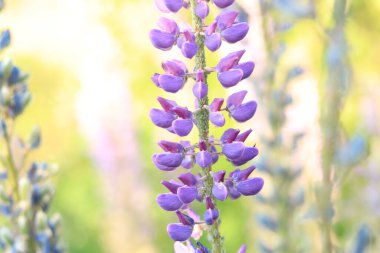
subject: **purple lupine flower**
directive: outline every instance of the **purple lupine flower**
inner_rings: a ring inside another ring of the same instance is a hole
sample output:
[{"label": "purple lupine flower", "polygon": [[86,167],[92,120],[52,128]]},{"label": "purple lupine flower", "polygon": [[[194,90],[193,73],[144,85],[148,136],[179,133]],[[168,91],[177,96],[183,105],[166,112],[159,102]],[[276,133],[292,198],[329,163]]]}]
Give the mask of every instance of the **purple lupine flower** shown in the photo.
[{"label": "purple lupine flower", "polygon": [[[252,61],[240,62],[245,52],[244,50],[231,53],[221,59],[215,67],[206,67],[202,47],[206,47],[211,51],[215,51],[221,46],[222,42],[235,43],[241,40],[247,35],[249,28],[247,23],[238,21],[238,11],[224,10],[208,25],[206,18],[210,13],[209,0],[195,0],[190,2],[181,0],[156,0],[157,7],[164,12],[177,12],[183,7],[187,8],[188,4],[196,6],[191,6],[192,18],[196,20],[193,27],[185,23],[178,26],[176,21],[162,17],[157,24],[159,29],[153,29],[150,33],[152,44],[157,48],[163,50],[169,50],[175,45],[179,48],[183,56],[189,59],[196,58],[196,63],[193,72],[189,72],[185,64],[177,59],[164,62],[162,66],[164,73],[153,75],[152,80],[156,86],[170,93],[175,93],[182,89],[189,79],[195,80],[191,89],[197,104],[193,110],[180,106],[174,101],[158,97],[161,109],[155,108],[150,111],[150,118],[155,125],[179,136],[186,136],[191,132],[193,125],[197,126],[200,132],[198,141],[191,142],[181,140],[180,142],[162,141],[158,143],[164,152],[155,154],[151,157],[154,163],[161,171],[171,171],[181,167],[189,170],[177,177],[179,181],[171,180],[161,182],[170,192],[161,194],[156,199],[159,206],[166,211],[175,211],[180,222],[169,224],[166,231],[174,241],[187,242],[187,247],[182,243],[176,243],[176,252],[188,252],[205,253],[210,251],[199,242],[192,244],[189,240],[190,236],[198,240],[202,231],[216,228],[208,227],[218,221],[220,213],[216,206],[216,201],[224,201],[229,197],[233,199],[257,194],[263,188],[263,180],[259,177],[248,178],[256,167],[250,166],[245,169],[239,168],[258,155],[258,148],[245,143],[252,130],[242,132],[238,129],[227,129],[219,139],[209,135],[208,119],[215,127],[223,127],[226,122],[224,111],[237,122],[245,122],[253,117],[258,106],[255,101],[243,102],[248,92],[244,90],[236,92],[227,98],[213,98],[211,104],[208,103],[209,88],[207,84],[207,76],[215,72],[219,81],[225,88],[233,87],[251,75],[255,66]],[[213,165],[219,161],[219,156],[224,156],[234,168],[226,178],[226,170],[216,171]],[[195,200],[205,204],[203,220],[190,208]],[[212,0],[214,4],[220,8],[225,8],[233,4],[234,0]],[[191,170],[195,167],[199,167],[201,172],[196,174]],[[246,251],[243,245],[238,251],[242,253]],[[222,107],[226,100],[226,107]]]}]

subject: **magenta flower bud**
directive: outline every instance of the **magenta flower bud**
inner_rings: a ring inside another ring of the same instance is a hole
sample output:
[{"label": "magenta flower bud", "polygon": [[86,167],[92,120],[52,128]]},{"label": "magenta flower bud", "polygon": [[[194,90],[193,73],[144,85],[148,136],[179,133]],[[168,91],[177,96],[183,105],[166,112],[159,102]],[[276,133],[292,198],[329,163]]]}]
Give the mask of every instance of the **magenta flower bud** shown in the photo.
[{"label": "magenta flower bud", "polygon": [[252,101],[245,103],[238,107],[232,110],[230,110],[231,116],[238,122],[244,122],[252,118],[254,115],[256,111],[257,107],[257,103],[255,101]]},{"label": "magenta flower bud", "polygon": [[246,246],[244,243],[239,249],[237,253],[246,253]]},{"label": "magenta flower bud", "polygon": [[158,80],[159,87],[170,93],[175,93],[179,91],[184,85],[184,81],[183,77],[180,77],[169,74],[161,74],[163,75],[159,75]]},{"label": "magenta flower bud", "polygon": [[187,215],[179,211],[176,211],[176,214],[180,222],[184,225],[192,225],[190,226],[194,225],[194,219]]},{"label": "magenta flower bud", "polygon": [[216,68],[217,72],[223,72],[228,70],[232,68],[238,64],[242,56],[244,55],[245,51],[246,50],[241,50],[229,54],[221,59],[217,65]]},{"label": "magenta flower bud", "polygon": [[195,186],[198,182],[197,178],[191,173],[189,172],[182,174],[178,176],[178,179],[183,183],[188,186]]},{"label": "magenta flower bud", "polygon": [[183,157],[184,156],[180,153],[170,153],[166,152],[166,153],[155,154],[154,157],[155,160],[158,164],[169,167],[179,167],[181,164]]},{"label": "magenta flower bud", "polygon": [[234,65],[234,69],[240,69],[242,70],[244,74],[243,75],[242,80],[248,78],[252,73],[255,67],[255,66],[254,62],[249,61],[249,62],[242,63],[235,66]]},{"label": "magenta flower bud", "polygon": [[170,33],[161,31],[162,30],[154,29],[150,31],[149,36],[153,45],[157,48],[165,51],[169,50],[172,48],[176,41],[176,36]]},{"label": "magenta flower bud", "polygon": [[191,110],[190,112],[186,107],[176,106],[172,108],[173,112],[179,117],[183,119],[190,119],[192,116]]},{"label": "magenta flower bud", "polygon": [[203,70],[199,70],[197,71],[196,72],[196,82],[204,82],[205,80],[204,72]]},{"label": "magenta flower bud", "polygon": [[254,147],[246,147],[242,153],[242,154],[239,158],[232,160],[232,163],[236,166],[240,166],[251,160],[258,155],[258,149]]},{"label": "magenta flower bud", "polygon": [[217,22],[215,21],[214,21],[206,28],[205,32],[206,36],[209,36],[215,33],[216,31],[217,26]]},{"label": "magenta flower bud", "polygon": [[225,156],[229,159],[233,160],[238,158],[242,155],[245,148],[244,144],[241,142],[231,142],[233,143],[224,144],[222,147],[222,151]]},{"label": "magenta flower bud", "polygon": [[181,144],[173,142],[162,140],[158,142],[158,144],[165,152],[178,153],[182,153],[184,151],[184,147]]},{"label": "magenta flower bud", "polygon": [[175,21],[164,17],[160,17],[160,18],[157,22],[158,27],[163,31],[169,33],[170,33],[176,36],[180,33],[180,30],[176,22]]},{"label": "magenta flower bud", "polygon": [[209,209],[213,209],[215,208],[214,203],[213,203],[211,198],[210,196],[206,196],[206,208]]},{"label": "magenta flower bud", "polygon": [[234,129],[230,128],[226,130],[221,137],[220,140],[223,144],[225,143],[229,143],[233,142],[238,135],[240,131],[239,129]]},{"label": "magenta flower bud", "polygon": [[208,89],[207,85],[203,82],[196,82],[194,86],[193,87],[193,92],[194,96],[198,99],[201,99],[208,95]]},{"label": "magenta flower bud", "polygon": [[179,209],[180,209],[183,204],[177,196],[178,195],[170,193],[167,193],[158,195],[156,200],[160,207],[163,209],[167,211],[175,211]]},{"label": "magenta flower bud", "polygon": [[218,183],[221,182],[225,181],[224,180],[224,179],[226,172],[225,170],[223,170],[213,173],[213,180]]},{"label": "magenta flower bud", "polygon": [[201,140],[198,145],[200,150],[200,151],[204,151],[207,150],[207,146],[205,141],[203,140]]},{"label": "magenta flower bud", "polygon": [[241,23],[233,24],[232,26],[225,29],[221,32],[221,35],[224,40],[230,43],[235,43],[243,39],[247,34],[249,30],[249,26],[247,23],[243,22]]},{"label": "magenta flower bud", "polygon": [[213,162],[211,153],[207,151],[201,151],[196,154],[196,163],[203,169],[208,167],[212,165],[212,161]]},{"label": "magenta flower bud", "polygon": [[176,76],[178,76],[183,77],[188,71],[185,64],[183,62],[173,59],[175,60],[166,61],[162,63],[162,67],[166,73]]},{"label": "magenta flower bud", "polygon": [[162,98],[163,97],[158,97],[157,99],[159,102],[162,108],[167,112],[171,112],[173,108],[174,107],[178,105],[174,102],[174,101]]},{"label": "magenta flower bud", "polygon": [[199,1],[196,6],[195,12],[198,17],[202,19],[204,19],[208,16],[209,12],[209,8],[207,3],[204,1]]},{"label": "magenta flower bud", "polygon": [[179,184],[173,180],[169,181],[164,181],[166,180],[162,181],[161,180],[161,184],[163,184],[168,190],[174,194],[178,193],[177,192],[177,189],[183,185]]},{"label": "magenta flower bud", "polygon": [[252,131],[252,129],[250,129],[240,134],[236,137],[235,141],[245,142],[245,141]]},{"label": "magenta flower bud", "polygon": [[184,137],[182,136],[187,136],[191,131],[193,127],[193,124],[191,119],[176,119],[178,120],[174,120],[172,124],[173,131],[179,136]]},{"label": "magenta flower bud", "polygon": [[227,198],[228,194],[228,190],[224,183],[220,182],[215,182],[212,189],[212,192],[216,199],[223,201]]},{"label": "magenta flower bud", "polygon": [[196,198],[198,194],[197,188],[194,186],[183,186],[177,189],[177,195],[180,201],[181,201],[185,204],[188,204],[194,201]]},{"label": "magenta flower bud", "polygon": [[184,225],[180,223],[176,223],[172,224],[169,224],[167,227],[167,231],[172,240],[177,241],[185,241],[190,238],[191,235],[193,231],[193,226],[188,225]]},{"label": "magenta flower bud", "polygon": [[218,33],[213,33],[215,34],[207,35],[206,34],[205,41],[205,45],[210,51],[214,52],[220,48],[222,43],[222,39],[220,34]]},{"label": "magenta flower bud", "polygon": [[255,166],[251,166],[243,170],[241,170],[237,173],[236,180],[238,181],[247,180],[250,175],[256,168]]},{"label": "magenta flower bud", "polygon": [[222,98],[215,98],[212,103],[211,103],[209,107],[210,111],[215,112],[220,111],[221,108],[224,102],[224,99]]},{"label": "magenta flower bud", "polygon": [[238,69],[232,69],[227,71],[218,73],[217,77],[220,83],[226,88],[232,87],[239,83],[242,79],[243,75],[244,74],[242,70]]},{"label": "magenta flower bud", "polygon": [[227,28],[231,27],[234,23],[239,13],[238,11],[230,10],[225,10],[217,16],[216,20],[217,24],[217,28],[220,30],[224,30]]},{"label": "magenta flower bud", "polygon": [[250,179],[243,181],[241,181],[236,184],[236,189],[242,194],[246,196],[255,195],[262,189],[264,184],[264,180],[262,178],[258,177]]},{"label": "magenta flower bud", "polygon": [[209,115],[209,119],[212,124],[218,127],[220,127],[224,126],[225,122],[225,119],[223,115],[219,112],[210,112]]},{"label": "magenta flower bud", "polygon": [[225,8],[233,4],[234,2],[234,0],[212,0],[214,4],[220,8]]},{"label": "magenta flower bud", "polygon": [[232,109],[241,105],[247,93],[246,89],[241,91],[237,92],[230,95],[227,99],[227,108]]},{"label": "magenta flower bud", "polygon": [[175,120],[175,116],[171,113],[166,112],[158,109],[153,108],[150,112],[150,117],[153,123],[157,126],[163,128],[167,128],[171,126],[173,121]]}]

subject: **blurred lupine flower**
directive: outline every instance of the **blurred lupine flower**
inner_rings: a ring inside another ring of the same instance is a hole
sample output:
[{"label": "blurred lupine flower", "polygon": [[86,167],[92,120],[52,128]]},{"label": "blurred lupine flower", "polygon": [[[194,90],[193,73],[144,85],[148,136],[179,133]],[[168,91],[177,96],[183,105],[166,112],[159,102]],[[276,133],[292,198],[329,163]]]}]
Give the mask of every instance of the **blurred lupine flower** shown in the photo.
[{"label": "blurred lupine flower", "polygon": [[[0,155],[4,171],[0,171],[0,214],[2,222],[0,229],[0,252],[49,252],[60,253],[64,251],[59,242],[58,234],[60,225],[60,219],[59,215],[47,216],[54,191],[49,182],[50,177],[56,172],[56,167],[45,163],[32,162],[29,167],[26,163],[26,157],[29,153],[40,146],[41,137],[39,128],[35,127],[27,141],[13,135],[13,127],[17,118],[25,109],[31,98],[26,81],[28,76],[24,73],[8,59],[1,59],[0,64],[0,110],[2,114],[0,118],[0,133],[1,141],[8,147],[1,150]],[[0,51],[10,45],[11,39],[10,31],[6,30],[0,33]],[[0,10],[3,6],[3,1],[0,1]]]},{"label": "blurred lupine flower", "polygon": [[[167,92],[175,93],[182,89],[189,79],[193,79],[192,92],[196,99],[196,105],[193,111],[179,105],[174,101],[159,97],[158,100],[162,109],[153,108],[150,112],[150,118],[155,125],[179,136],[186,136],[191,132],[193,125],[197,126],[201,136],[197,142],[186,141],[174,142],[162,140],[158,143],[164,152],[153,154],[152,159],[157,168],[163,171],[172,171],[182,167],[190,171],[179,175],[177,180],[161,181],[169,192],[158,195],[156,202],[164,210],[176,213],[180,223],[172,223],[167,226],[167,231],[170,237],[175,241],[175,253],[193,252],[198,253],[206,253],[210,251],[199,242],[191,243],[190,238],[198,240],[203,231],[209,231],[212,238],[213,253],[218,246],[218,252],[222,250],[222,244],[218,229],[220,212],[216,205],[216,200],[225,201],[229,195],[231,199],[235,199],[243,195],[248,196],[255,195],[262,189],[264,182],[260,177],[248,178],[255,168],[251,166],[246,169],[239,168],[258,155],[258,148],[244,144],[252,130],[250,129],[242,133],[237,129],[227,129],[219,139],[209,135],[208,120],[218,127],[225,126],[225,118],[222,113],[226,111],[236,122],[245,122],[253,117],[257,108],[256,101],[242,102],[247,94],[245,90],[234,93],[227,98],[226,108],[222,108],[224,102],[224,98],[216,98],[208,105],[208,95],[207,76],[216,72],[219,81],[223,87],[228,88],[234,86],[251,75],[255,66],[252,61],[240,63],[244,50],[231,53],[225,57],[214,67],[205,67],[204,46],[215,52],[221,45],[223,41],[234,43],[240,41],[247,35],[249,28],[247,23],[238,21],[238,11],[224,10],[211,24],[207,24],[205,19],[209,14],[209,1],[203,0],[193,0],[189,2],[180,0],[155,0],[157,7],[163,12],[178,12],[182,7],[186,8],[190,7],[192,18],[196,20],[193,27],[185,23],[179,27],[175,21],[165,18],[160,18],[157,24],[159,28],[151,30],[149,35],[153,46],[161,50],[169,50],[175,45],[180,48],[183,56],[190,59],[195,56],[196,62],[193,72],[188,72],[188,68],[182,61],[174,60],[167,61],[162,64],[165,74],[153,74],[152,80],[156,86]],[[224,156],[235,167],[226,179],[226,170],[217,171],[212,167],[218,160],[220,156]],[[202,221],[191,207],[195,200],[206,205]],[[233,4],[234,0],[212,0],[214,4],[220,8],[224,8]],[[239,249],[239,253],[245,253],[245,245]]]}]

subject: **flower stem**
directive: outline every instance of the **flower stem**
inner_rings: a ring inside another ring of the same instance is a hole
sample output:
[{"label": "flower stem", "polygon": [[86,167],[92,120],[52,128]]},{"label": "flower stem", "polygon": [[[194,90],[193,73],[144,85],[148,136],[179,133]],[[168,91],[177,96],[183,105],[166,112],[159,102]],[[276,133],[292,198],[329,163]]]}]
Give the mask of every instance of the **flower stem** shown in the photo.
[{"label": "flower stem", "polygon": [[[194,32],[196,32],[196,43],[198,47],[197,52],[195,56],[195,70],[205,70],[206,65],[205,48],[204,44],[205,42],[204,36],[200,33],[203,29],[203,25],[202,21],[195,13],[196,4],[196,0],[190,0],[191,8],[191,14]],[[199,105],[199,110],[195,115],[200,139],[206,141],[208,147],[209,127],[209,112],[207,108],[208,104],[208,96],[203,97],[205,98],[199,100],[198,107]],[[219,231],[220,219],[218,218],[216,222],[212,225],[208,226],[208,230],[209,234],[208,238],[212,246],[212,253],[224,253],[223,238]],[[206,188],[205,193],[207,195],[212,196],[213,179],[211,173],[212,169],[209,167],[204,170],[205,176],[206,176],[205,183]],[[207,86],[207,72],[205,71],[205,83]],[[215,210],[216,208],[215,198],[214,200]]]},{"label": "flower stem", "polygon": [[9,176],[11,183],[11,191],[14,195],[15,200],[17,203],[20,199],[20,196],[18,182],[18,173],[17,168],[15,164],[11,145],[11,143],[12,139],[7,130],[5,134],[5,138],[7,152],[8,170]]}]

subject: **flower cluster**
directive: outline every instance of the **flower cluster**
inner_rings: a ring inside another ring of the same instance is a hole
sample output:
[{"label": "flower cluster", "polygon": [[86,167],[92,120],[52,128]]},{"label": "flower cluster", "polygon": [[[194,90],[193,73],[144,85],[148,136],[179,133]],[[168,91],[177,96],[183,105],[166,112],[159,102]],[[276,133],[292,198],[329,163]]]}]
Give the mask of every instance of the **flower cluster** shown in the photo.
[{"label": "flower cluster", "polygon": [[[246,50],[237,51],[224,56],[215,67],[206,66],[205,47],[213,52],[220,48],[223,42],[234,43],[240,41],[247,35],[249,28],[247,23],[238,21],[239,12],[232,10],[223,10],[210,24],[206,23],[210,1],[200,0],[156,0],[157,7],[164,13],[177,12],[181,9],[190,9],[193,25],[184,24],[179,26],[176,21],[162,16],[157,23],[158,28],[151,30],[149,36],[154,47],[166,51],[177,45],[183,56],[189,59],[195,58],[195,66],[188,68],[184,62],[176,59],[169,60],[162,63],[163,73],[155,73],[152,77],[153,84],[169,93],[177,93],[189,82],[193,83],[192,89],[196,102],[196,107],[192,110],[162,97],[157,98],[161,108],[155,108],[150,111],[150,118],[155,125],[181,137],[189,135],[195,125],[199,131],[199,140],[194,143],[183,140],[176,142],[161,140],[158,144],[164,152],[153,155],[152,159],[157,168],[163,171],[173,171],[181,167],[189,171],[178,175],[177,180],[162,181],[168,192],[159,195],[156,201],[162,209],[176,213],[179,223],[168,224],[167,230],[169,235],[176,242],[176,248],[188,249],[177,252],[210,252],[207,248],[198,242],[193,244],[189,239],[199,240],[201,230],[209,230],[213,252],[223,252],[223,239],[218,230],[220,212],[217,208],[217,201],[223,201],[229,198],[236,199],[243,195],[249,196],[258,194],[265,183],[261,177],[249,177],[255,169],[255,165],[244,169],[240,168],[258,155],[258,149],[245,143],[252,130],[242,131],[232,128],[225,130],[219,139],[209,135],[209,122],[218,127],[224,127],[226,114],[237,122],[246,122],[254,116],[258,104],[254,101],[243,102],[248,92],[244,90],[231,94],[227,99],[224,107],[224,98],[216,98],[208,105],[208,95],[209,87],[207,83],[208,75],[215,73],[221,85],[226,88],[233,87],[251,75],[255,66],[252,61],[241,61]],[[220,156],[224,156],[234,167],[229,173],[225,170],[218,170],[213,167],[217,162]],[[203,220],[191,209],[193,202],[199,202],[204,204]],[[223,9],[232,5],[234,0],[212,0],[216,6]],[[238,252],[246,252],[245,245]],[[179,242],[187,241],[187,246]]]},{"label": "flower cluster", "polygon": [[[23,113],[31,98],[26,81],[28,76],[23,72],[8,59],[1,59],[0,64],[0,141],[2,149],[0,151],[0,217],[3,222],[0,227],[0,252],[52,252],[59,253],[64,251],[58,241],[58,233],[60,221],[59,215],[48,216],[48,211],[54,191],[49,182],[50,177],[56,171],[56,167],[43,163],[32,162],[29,166],[27,157],[31,152],[39,147],[41,140],[39,128],[34,128],[28,140],[24,140],[14,135],[14,125],[18,116]],[[11,44],[11,34],[9,30],[0,32],[0,48],[2,52]],[[4,2],[0,1],[0,9]]]}]

